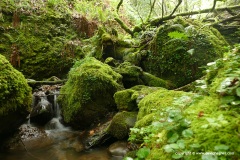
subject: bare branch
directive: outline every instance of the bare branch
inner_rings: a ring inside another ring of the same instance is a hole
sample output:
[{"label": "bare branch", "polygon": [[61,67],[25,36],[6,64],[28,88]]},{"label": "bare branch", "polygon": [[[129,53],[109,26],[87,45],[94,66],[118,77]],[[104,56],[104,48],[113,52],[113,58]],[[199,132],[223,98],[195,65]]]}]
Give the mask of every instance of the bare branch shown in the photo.
[{"label": "bare branch", "polygon": [[120,1],[117,6],[117,14],[119,11],[119,9],[123,2],[123,0],[120,0]]},{"label": "bare branch", "polygon": [[162,6],[161,4],[162,12],[162,19],[164,15],[164,7],[165,3],[164,0],[162,0]]},{"label": "bare branch", "polygon": [[182,0],[178,0],[178,4],[177,4],[172,12],[169,16],[172,16],[175,12],[182,2]]},{"label": "bare branch", "polygon": [[151,4],[152,1],[150,0],[150,7],[151,6],[148,17],[147,16],[146,22],[149,21],[150,18],[155,6],[156,0],[153,0],[153,4],[152,2]]},{"label": "bare branch", "polygon": [[240,18],[240,13],[236,15],[225,19],[221,21],[211,24],[212,25],[216,25],[220,23],[224,23],[230,21],[231,21],[237,18]]},{"label": "bare branch", "polygon": [[118,22],[122,29],[123,29],[132,36],[133,36],[133,31],[129,28],[127,28],[129,27],[125,25],[124,22],[119,19],[120,18],[115,17],[114,19]]},{"label": "bare branch", "polygon": [[[200,10],[196,11],[192,11],[183,13],[180,13],[178,14],[165,16],[161,18],[157,18],[151,21],[150,24],[152,26],[157,26],[164,22],[164,21],[172,19],[178,16],[186,16],[199,14],[211,12],[212,8],[208,9]],[[216,8],[215,11],[223,11],[228,9],[230,10],[235,9],[239,9],[240,7],[240,5],[238,5],[229,7]]]},{"label": "bare branch", "polygon": [[216,5],[216,2],[219,0],[214,0],[212,9],[211,10],[212,13],[215,9]]}]

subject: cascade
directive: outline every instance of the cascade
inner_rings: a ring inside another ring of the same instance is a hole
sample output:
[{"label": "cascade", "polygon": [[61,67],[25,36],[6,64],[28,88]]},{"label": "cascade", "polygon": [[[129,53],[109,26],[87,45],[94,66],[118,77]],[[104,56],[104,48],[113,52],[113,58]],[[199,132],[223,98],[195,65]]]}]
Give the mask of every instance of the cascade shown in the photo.
[{"label": "cascade", "polygon": [[65,127],[61,122],[61,111],[58,103],[57,102],[57,96],[59,93],[59,91],[54,91],[53,94],[53,106],[54,116],[45,126],[46,132],[53,131],[69,131],[70,129],[69,127]]}]

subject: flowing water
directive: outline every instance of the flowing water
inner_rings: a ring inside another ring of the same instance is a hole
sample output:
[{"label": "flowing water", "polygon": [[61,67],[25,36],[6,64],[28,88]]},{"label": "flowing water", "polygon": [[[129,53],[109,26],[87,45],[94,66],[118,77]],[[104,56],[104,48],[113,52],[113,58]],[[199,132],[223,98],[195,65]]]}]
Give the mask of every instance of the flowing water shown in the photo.
[{"label": "flowing water", "polygon": [[[37,140],[33,140],[29,142],[21,142],[23,143],[20,149],[11,150],[7,152],[1,153],[0,151],[0,160],[118,160],[123,159],[120,157],[114,157],[110,155],[108,151],[106,146],[104,146],[87,150],[84,150],[80,138],[81,132],[77,131],[74,131],[69,127],[64,126],[60,121],[61,119],[61,112],[56,100],[58,95],[54,94],[54,110],[55,114],[54,118],[43,127],[45,128],[40,128],[46,136],[42,137]],[[35,127],[29,121],[25,124],[28,128]]]}]

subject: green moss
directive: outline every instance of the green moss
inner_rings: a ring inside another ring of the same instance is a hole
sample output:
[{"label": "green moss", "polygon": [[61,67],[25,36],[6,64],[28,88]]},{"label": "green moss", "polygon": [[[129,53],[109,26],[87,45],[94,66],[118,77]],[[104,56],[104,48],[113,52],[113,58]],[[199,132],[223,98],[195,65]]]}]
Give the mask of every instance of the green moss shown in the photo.
[{"label": "green moss", "polygon": [[111,135],[120,140],[128,137],[129,133],[129,129],[134,126],[136,120],[137,112],[127,112],[123,111],[118,113],[114,116],[112,121],[108,129],[108,131]]},{"label": "green moss", "polygon": [[151,125],[151,123],[158,120],[159,118],[160,117],[156,116],[156,113],[151,113],[146,115],[142,118],[140,120],[139,118],[134,127],[139,128]]},{"label": "green moss", "polygon": [[20,72],[13,68],[9,62],[8,62],[4,56],[0,55],[0,116],[7,116],[10,112],[21,111],[29,111],[31,106],[32,99],[31,92],[31,88],[29,87],[25,78]]},{"label": "green moss", "polygon": [[129,88],[134,86],[137,85],[143,84],[143,83],[140,78],[140,76],[142,73],[142,69],[140,67],[133,65],[129,62],[124,62],[118,66],[115,70],[115,71],[123,76],[123,83],[125,88]]},{"label": "green moss", "polygon": [[173,84],[172,86],[171,82],[164,80],[153,75],[149,73],[145,72],[143,72],[143,76],[142,74],[141,79],[143,80],[144,84],[148,86],[159,87],[167,88],[168,89],[173,88]]},{"label": "green moss", "polygon": [[109,65],[110,66],[115,67],[119,65],[120,63],[120,62],[112,57],[108,57],[104,62],[104,63]]},{"label": "green moss", "polygon": [[[143,137],[142,141],[145,145],[149,145],[151,147],[151,151],[149,155],[146,159],[164,159],[169,160],[176,156],[176,152],[184,154],[181,158],[197,160],[202,158],[202,154],[192,154],[193,152],[198,153],[202,153],[213,152],[217,153],[224,152],[228,152],[233,155],[224,154],[216,156],[219,158],[234,159],[240,155],[239,141],[239,133],[240,131],[239,126],[240,118],[238,114],[235,110],[226,110],[221,108],[221,100],[216,96],[200,96],[187,93],[170,93],[176,91],[171,91],[168,94],[166,90],[156,92],[147,96],[141,101],[139,105],[144,107],[148,106],[147,110],[145,110],[145,115],[142,119],[138,113],[138,120],[135,125],[135,127],[141,129],[138,135],[138,129],[133,130],[130,134],[135,134],[136,138]],[[171,110],[179,110],[181,114],[175,114],[184,121],[175,119],[169,120],[173,117]],[[155,112],[149,113],[149,106],[151,110],[155,110]],[[156,101],[155,96],[159,99],[158,103],[153,103]],[[190,132],[187,136],[185,132],[187,129]],[[172,144],[177,148],[169,148]],[[179,135],[173,137],[172,133]],[[182,124],[187,121],[188,125]],[[141,107],[139,113],[142,113]],[[179,128],[181,132],[177,132]],[[174,99],[170,96],[176,97]],[[161,134],[165,132],[168,134]],[[162,95],[165,98],[161,98]]]},{"label": "green moss", "polygon": [[127,49],[129,50],[124,49],[123,51],[125,52],[122,52],[124,56],[123,55],[123,60],[131,63],[135,65],[140,65],[140,62],[143,57],[142,54],[142,52],[137,50],[136,52],[136,49],[132,48],[133,49]]},{"label": "green moss", "polygon": [[[57,5],[53,7],[47,5],[47,2],[39,1],[35,3],[26,3],[16,2],[12,3],[8,1],[4,0],[0,5],[0,6],[4,8],[2,14],[4,18],[3,28],[3,32],[0,32],[0,41],[5,49],[0,49],[1,53],[2,54],[7,57],[11,57],[14,53],[18,53],[20,57],[20,64],[15,66],[14,67],[23,73],[27,78],[31,78],[39,80],[53,76],[64,77],[73,64],[73,59],[78,57],[76,39],[77,34],[71,18],[71,13],[67,7],[68,5],[66,1],[59,1]],[[12,46],[16,46],[15,50]],[[35,5],[40,7],[36,8]]]},{"label": "green moss", "polygon": [[[173,103],[177,103],[176,100],[181,97],[186,96],[184,101],[186,101],[186,103],[191,103],[192,101],[192,97],[195,95],[193,93],[189,93],[180,91],[173,91],[164,89],[160,89],[155,92],[146,96],[140,101],[138,106],[139,106],[138,120],[142,119],[145,116],[152,113],[158,114],[160,112],[165,112],[167,107],[177,107],[177,108],[181,107],[181,105],[183,105],[183,107],[185,107],[184,103],[182,101],[183,104],[178,104],[173,105]],[[158,115],[157,117],[159,117]]]},{"label": "green moss", "polygon": [[133,93],[131,99],[135,99],[137,104],[146,96],[149,94],[154,92],[160,89],[164,89],[160,87],[151,87],[142,85],[138,85],[131,88],[132,89],[137,91]]},{"label": "green moss", "polygon": [[152,87],[141,85],[137,85],[133,87],[132,88],[119,91],[114,94],[114,98],[118,108],[121,112],[123,110],[126,111],[131,111],[138,110],[138,106],[137,105],[141,99],[142,99],[149,94],[154,92],[161,88],[157,87]]},{"label": "green moss", "polygon": [[[230,152],[234,152],[234,155],[222,155],[222,157],[229,157],[227,158],[238,156],[240,155],[240,150],[239,145],[240,141],[238,135],[240,131],[238,126],[239,126],[240,117],[236,113],[235,111],[226,111],[220,109],[221,103],[219,99],[215,97],[206,97],[198,103],[191,106],[185,110],[186,117],[191,121],[191,129],[194,133],[194,137],[186,140],[186,144],[188,144],[188,149],[194,150],[190,146],[195,143],[197,143],[201,146],[194,151],[198,152],[202,152],[200,151],[209,152],[219,152],[221,151],[216,149],[216,146],[225,145],[230,148],[225,151]],[[201,156],[189,156],[197,160]],[[200,117],[198,116],[201,111],[204,114]]]},{"label": "green moss", "polygon": [[[205,65],[209,62],[213,61],[222,56],[224,51],[223,47],[228,45],[222,36],[216,30],[211,27],[203,27],[202,28],[203,24],[193,21],[185,21],[185,23],[181,22],[176,21],[170,22],[164,26],[160,26],[154,39],[151,43],[150,49],[151,51],[147,57],[143,62],[143,68],[148,72],[161,78],[172,81],[177,86],[181,86],[189,83],[203,76],[203,68],[198,68]],[[169,34],[173,34],[174,32],[174,36],[169,36]],[[179,36],[180,34],[185,36]]]},{"label": "green moss", "polygon": [[118,110],[123,111],[132,111],[137,110],[137,108],[136,99],[133,99],[131,98],[133,93],[136,91],[131,89],[127,89],[125,90],[119,91],[114,94],[114,98],[117,105]]},{"label": "green moss", "polygon": [[74,67],[70,70],[68,80],[61,90],[61,94],[64,94],[59,96],[59,103],[61,104],[64,118],[65,122],[77,123],[81,123],[85,126],[92,123],[96,120],[104,116],[109,111],[115,109],[115,103],[113,97],[114,93],[123,87],[120,85],[122,76],[112,70],[110,66],[106,65],[92,57],[89,57],[75,63]]}]

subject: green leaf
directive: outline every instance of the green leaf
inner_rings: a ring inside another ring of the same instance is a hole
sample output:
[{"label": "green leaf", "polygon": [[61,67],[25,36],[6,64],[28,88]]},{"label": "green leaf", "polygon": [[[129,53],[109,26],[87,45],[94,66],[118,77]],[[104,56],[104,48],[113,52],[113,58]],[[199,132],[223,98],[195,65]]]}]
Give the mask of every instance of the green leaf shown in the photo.
[{"label": "green leaf", "polygon": [[163,123],[156,121],[158,122],[152,122],[152,126],[156,128],[160,128],[163,127]]},{"label": "green leaf", "polygon": [[200,148],[202,146],[200,144],[196,143],[192,144],[189,146],[192,148]]},{"label": "green leaf", "polygon": [[201,159],[204,160],[218,160],[218,157],[215,155],[202,155]]},{"label": "green leaf", "polygon": [[207,124],[205,124],[201,126],[201,128],[206,129],[210,126]]},{"label": "green leaf", "polygon": [[232,100],[231,105],[239,105],[240,103],[239,99],[238,101],[233,101]]},{"label": "green leaf", "polygon": [[170,143],[170,147],[173,149],[179,149],[179,146],[175,143],[171,144]]},{"label": "green leaf", "polygon": [[134,159],[130,157],[126,157],[122,160],[132,160]]},{"label": "green leaf", "polygon": [[194,49],[191,49],[187,51],[190,55],[193,55],[194,51]]},{"label": "green leaf", "polygon": [[172,157],[174,159],[179,159],[183,157],[183,155],[181,154],[173,154]]},{"label": "green leaf", "polygon": [[240,98],[240,88],[239,86],[236,90],[237,97],[238,95]]},{"label": "green leaf", "polygon": [[187,129],[182,132],[183,137],[188,138],[192,137],[193,135],[193,131],[189,129]]},{"label": "green leaf", "polygon": [[173,143],[177,141],[179,137],[179,136],[175,131],[175,134],[174,132],[170,138],[169,138],[167,142],[169,143]]},{"label": "green leaf", "polygon": [[214,123],[215,121],[215,119],[211,118],[206,118],[206,120],[210,123]]},{"label": "green leaf", "polygon": [[187,127],[192,123],[186,119],[182,119],[180,122],[180,125],[183,127]]},{"label": "green leaf", "polygon": [[182,140],[178,140],[177,143],[180,149],[184,149],[185,147],[185,141],[181,139]]},{"label": "green leaf", "polygon": [[170,153],[174,151],[174,149],[169,145],[165,145],[164,148],[165,152]]},{"label": "green leaf", "polygon": [[138,158],[142,158],[143,159],[147,157],[148,156],[150,152],[150,148],[148,148],[144,147],[144,148],[139,149],[136,154]]},{"label": "green leaf", "polygon": [[214,148],[215,151],[227,151],[229,148],[229,146],[221,144],[220,145],[216,145]]},{"label": "green leaf", "polygon": [[230,103],[235,100],[235,96],[225,96],[221,98],[221,102],[222,104],[226,104]]}]

